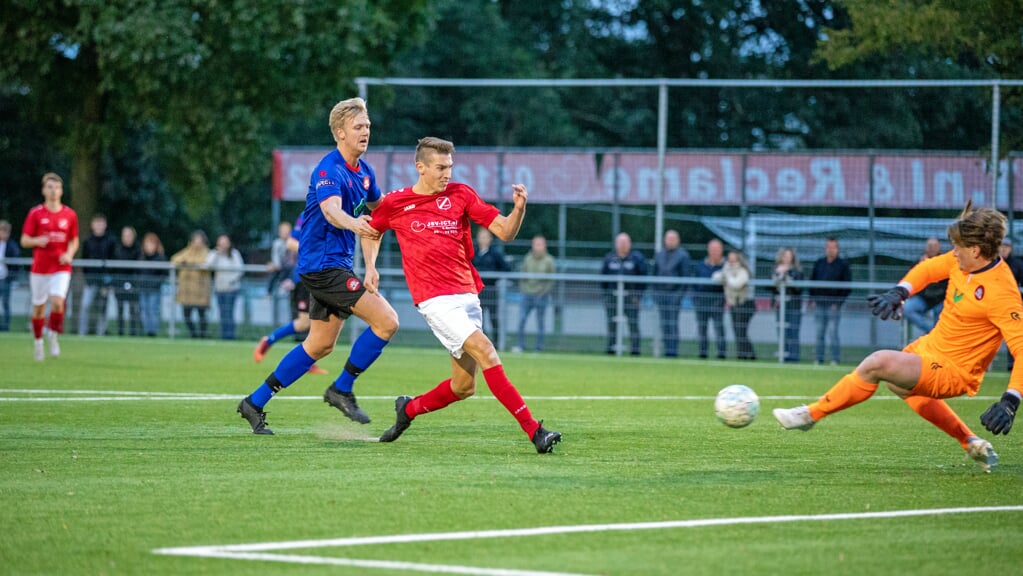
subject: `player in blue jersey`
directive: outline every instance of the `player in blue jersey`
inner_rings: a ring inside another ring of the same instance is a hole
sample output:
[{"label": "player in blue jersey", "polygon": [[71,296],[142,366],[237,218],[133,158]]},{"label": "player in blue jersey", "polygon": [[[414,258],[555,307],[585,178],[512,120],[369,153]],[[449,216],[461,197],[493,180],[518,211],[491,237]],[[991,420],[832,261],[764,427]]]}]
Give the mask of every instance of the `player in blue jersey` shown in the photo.
[{"label": "player in blue jersey", "polygon": [[[293,335],[307,332],[310,328],[309,307],[310,296],[308,290],[302,282],[297,267],[293,267],[291,277],[281,283],[290,283],[290,303],[292,320],[281,326],[268,335],[261,338],[253,352],[253,359],[258,363],[262,361],[266,353],[276,342]],[[298,250],[300,235],[304,220],[300,214],[291,230],[290,235],[286,242],[287,251],[294,253]],[[328,374],[326,370],[313,363],[309,370],[309,374]]]},{"label": "player in blue jersey", "polygon": [[356,236],[378,241],[380,234],[368,224],[368,216],[362,215],[363,210],[374,208],[382,197],[372,168],[362,157],[369,144],[370,122],[365,103],[360,97],[338,102],[330,112],[329,124],[337,148],[324,157],[312,172],[299,243],[297,270],[311,297],[309,334],[304,342],[289,352],[260,386],[238,404],[237,412],[250,423],[254,434],[274,434],[266,425],[264,407],[275,394],[292,384],[322,358],[332,351],[345,321],[352,313],[370,325],[356,340],[343,370],[335,382],[324,392],[324,401],[337,408],[348,418],[363,424],[370,422],[368,415],[359,407],[352,391],[355,379],[375,361],[398,328],[397,313],[375,289],[367,290],[352,270]]}]

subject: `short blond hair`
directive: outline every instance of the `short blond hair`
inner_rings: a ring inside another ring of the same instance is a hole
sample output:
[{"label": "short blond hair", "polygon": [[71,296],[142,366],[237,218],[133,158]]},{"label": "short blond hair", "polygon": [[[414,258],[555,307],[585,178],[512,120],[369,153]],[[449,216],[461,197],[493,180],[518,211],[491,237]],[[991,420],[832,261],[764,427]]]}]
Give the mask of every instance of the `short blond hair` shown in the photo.
[{"label": "short blond hair", "polygon": [[454,145],[452,142],[435,137],[424,137],[418,141],[415,154],[415,162],[423,162],[428,153],[451,154],[454,152]]},{"label": "short blond hair", "polygon": [[332,135],[336,141],[338,139],[337,134],[338,130],[342,129],[347,121],[362,113],[368,114],[366,103],[361,97],[355,97],[338,102],[332,109],[329,116],[329,125]]},{"label": "short blond hair", "polygon": [[63,185],[63,179],[57,174],[53,172],[46,172],[42,177],[41,181],[43,186],[45,187],[47,181],[53,180]]}]

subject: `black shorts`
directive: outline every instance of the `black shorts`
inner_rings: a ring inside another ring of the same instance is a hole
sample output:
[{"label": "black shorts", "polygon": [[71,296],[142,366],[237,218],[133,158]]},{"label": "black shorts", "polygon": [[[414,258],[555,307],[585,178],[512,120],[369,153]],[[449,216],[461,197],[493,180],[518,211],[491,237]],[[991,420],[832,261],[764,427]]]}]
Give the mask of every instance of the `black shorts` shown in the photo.
[{"label": "black shorts", "polygon": [[314,320],[329,321],[329,316],[334,315],[345,321],[352,313],[352,308],[366,291],[362,282],[351,270],[342,268],[331,268],[322,271],[299,275],[311,295],[309,310],[310,318]]},{"label": "black shorts", "polygon": [[308,313],[310,298],[309,292],[304,283],[299,279],[291,293],[290,297],[291,311],[292,318],[297,318],[299,313]]}]

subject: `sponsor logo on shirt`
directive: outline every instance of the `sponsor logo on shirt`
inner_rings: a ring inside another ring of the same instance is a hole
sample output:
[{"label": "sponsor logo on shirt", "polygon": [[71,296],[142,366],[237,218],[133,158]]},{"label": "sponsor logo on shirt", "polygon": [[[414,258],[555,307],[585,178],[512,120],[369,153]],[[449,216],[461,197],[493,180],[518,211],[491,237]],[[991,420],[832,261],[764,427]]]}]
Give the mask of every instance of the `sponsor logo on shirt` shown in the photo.
[{"label": "sponsor logo on shirt", "polygon": [[439,209],[446,210],[450,209],[452,205],[450,197],[440,197],[436,199],[436,203]]},{"label": "sponsor logo on shirt", "polygon": [[456,234],[460,233],[460,229],[459,222],[455,220],[437,220],[424,223],[417,220],[412,222],[410,226],[413,232],[421,232],[429,230],[437,234]]},{"label": "sponsor logo on shirt", "polygon": [[974,292],[975,300],[980,301],[984,298],[985,290],[983,286],[981,285],[976,288]]},{"label": "sponsor logo on shirt", "polygon": [[953,303],[957,303],[963,298],[964,294],[962,293],[956,288],[954,291],[953,298]]},{"label": "sponsor logo on shirt", "polygon": [[403,211],[408,211],[414,209],[416,206],[416,204],[411,204],[403,208]]},{"label": "sponsor logo on shirt", "polygon": [[1021,319],[1021,315],[1017,312],[1011,312],[1010,314],[1010,318],[1014,321],[1020,321]]},{"label": "sponsor logo on shirt", "polygon": [[336,181],[326,178],[318,180],[315,186],[315,189],[318,190],[322,187],[337,187],[338,185]]},{"label": "sponsor logo on shirt", "polygon": [[418,221],[413,221],[410,227],[412,231],[418,233],[422,232],[426,229],[426,225]]}]

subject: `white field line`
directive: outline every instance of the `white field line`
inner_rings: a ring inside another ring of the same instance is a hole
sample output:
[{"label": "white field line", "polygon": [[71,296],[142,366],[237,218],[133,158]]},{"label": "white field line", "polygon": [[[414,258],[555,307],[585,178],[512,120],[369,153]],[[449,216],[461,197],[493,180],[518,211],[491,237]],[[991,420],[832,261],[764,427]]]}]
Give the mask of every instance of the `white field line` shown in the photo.
[{"label": "white field line", "polygon": [[474,567],[376,561],[297,555],[266,554],[267,551],[346,547],[448,541],[527,537],[566,534],[631,531],[781,523],[899,518],[974,513],[1023,512],[1023,505],[999,506],[905,510],[807,515],[720,518],[632,523],[554,526],[498,530],[408,534],[226,545],[164,548],[154,549],[153,554],[165,555],[226,558],[283,562],[326,564],[457,574],[484,574],[490,576],[529,576],[549,575],[553,573],[494,569]]},{"label": "white field line", "polygon": [[[0,389],[0,402],[39,401],[139,401],[143,400],[156,401],[204,401],[237,400],[243,396],[239,394],[213,394],[178,392],[138,391],[66,390],[50,389]],[[569,401],[706,401],[715,399],[714,395],[622,395],[530,396],[523,396],[524,400]],[[760,395],[761,400],[789,400],[793,401],[816,400],[820,395]],[[284,394],[275,396],[275,400],[311,400],[322,401],[322,396],[291,396]],[[394,396],[360,396],[360,400],[393,400]],[[873,399],[888,400],[898,400],[893,394],[875,395]],[[996,396],[974,396],[972,400],[998,400]],[[494,400],[490,395],[473,396],[470,400]],[[956,400],[969,400],[971,397],[961,397]]]}]

